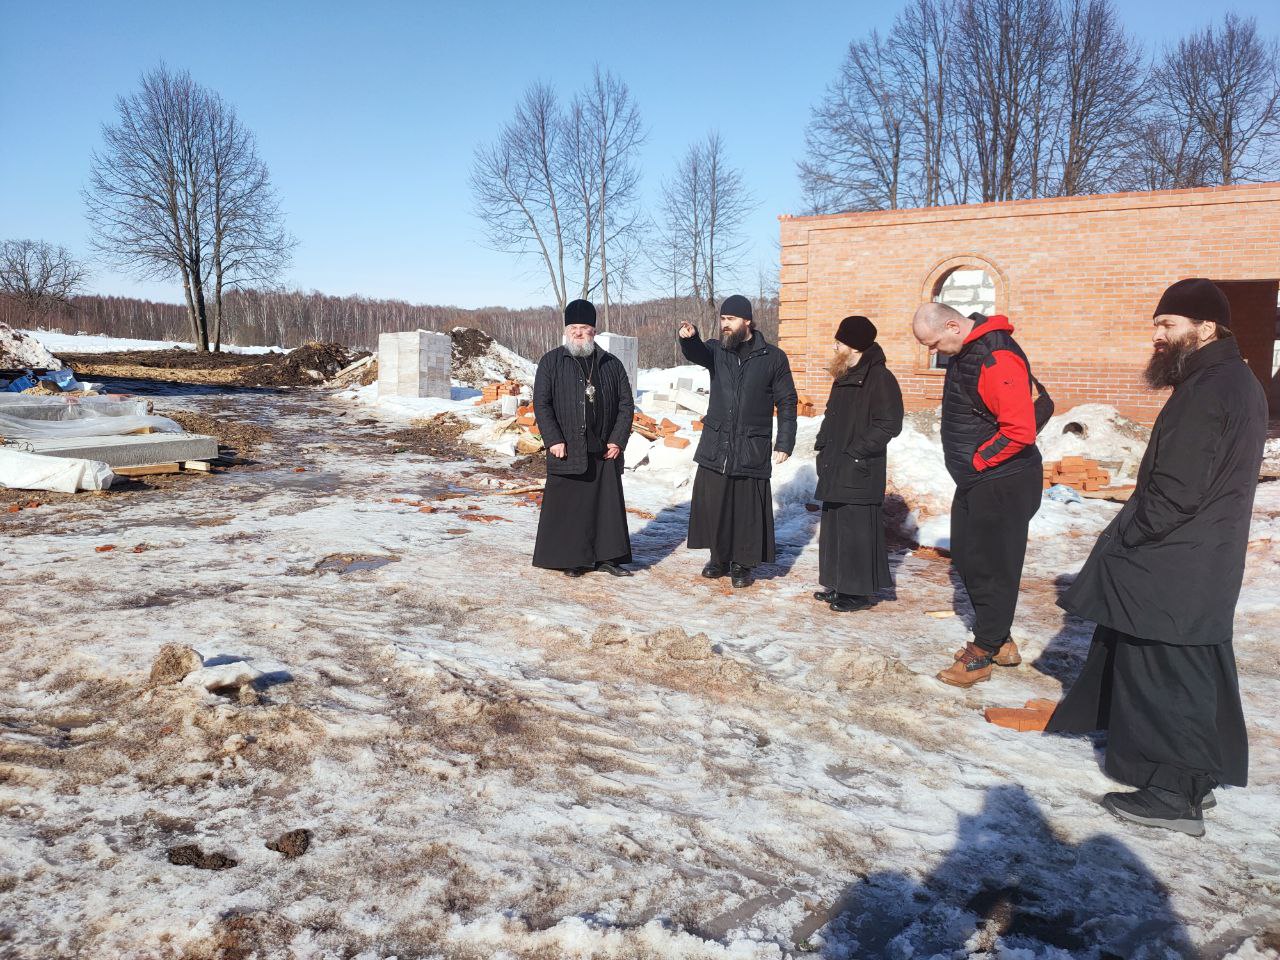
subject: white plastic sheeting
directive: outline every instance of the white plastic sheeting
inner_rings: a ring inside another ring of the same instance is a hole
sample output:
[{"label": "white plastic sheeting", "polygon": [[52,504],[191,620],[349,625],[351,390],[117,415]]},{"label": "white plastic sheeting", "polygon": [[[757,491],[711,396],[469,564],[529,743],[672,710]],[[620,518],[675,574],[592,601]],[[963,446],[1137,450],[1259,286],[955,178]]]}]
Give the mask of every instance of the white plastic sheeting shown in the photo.
[{"label": "white plastic sheeting", "polygon": [[149,428],[156,432],[182,433],[182,427],[171,419],[146,414],[146,401],[100,397],[66,398],[21,394],[0,394],[0,437],[57,439],[131,434]]},{"label": "white plastic sheeting", "polygon": [[0,486],[18,489],[37,490],[69,493],[104,490],[110,487],[114,478],[113,470],[106,464],[95,460],[46,456],[0,448]]}]

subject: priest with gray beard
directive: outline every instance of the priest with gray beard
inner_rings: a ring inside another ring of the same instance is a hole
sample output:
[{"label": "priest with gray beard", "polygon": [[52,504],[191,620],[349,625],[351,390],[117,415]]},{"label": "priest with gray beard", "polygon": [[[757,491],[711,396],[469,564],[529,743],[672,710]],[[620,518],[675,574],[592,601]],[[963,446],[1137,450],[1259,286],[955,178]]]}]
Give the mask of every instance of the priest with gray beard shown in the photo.
[{"label": "priest with gray beard", "polygon": [[1050,732],[1082,733],[1107,729],[1105,773],[1137,790],[1105,794],[1101,804],[1116,816],[1133,823],[1200,836],[1205,832],[1203,812],[1215,805],[1214,787],[1247,784],[1248,746],[1233,649],[1233,618],[1243,579],[1253,503],[1267,432],[1267,404],[1264,389],[1244,361],[1232,333],[1229,302],[1209,279],[1195,278],[1177,282],[1165,291],[1153,314],[1153,352],[1145,374],[1151,388],[1173,388],[1153,427],[1132,496],[1098,540],[1074,583],[1059,602],[1067,611],[1098,624],[1082,672],[1052,716]]},{"label": "priest with gray beard", "polygon": [[533,558],[536,567],[560,570],[572,578],[596,570],[616,576],[632,575],[623,565],[632,562],[622,485],[623,453],[631,432],[634,409],[631,385],[622,362],[595,344],[596,311],[591,302],[581,299],[570,302],[564,312],[564,344],[548,352],[539,361],[534,384],[534,413],[547,453],[547,476]]}]

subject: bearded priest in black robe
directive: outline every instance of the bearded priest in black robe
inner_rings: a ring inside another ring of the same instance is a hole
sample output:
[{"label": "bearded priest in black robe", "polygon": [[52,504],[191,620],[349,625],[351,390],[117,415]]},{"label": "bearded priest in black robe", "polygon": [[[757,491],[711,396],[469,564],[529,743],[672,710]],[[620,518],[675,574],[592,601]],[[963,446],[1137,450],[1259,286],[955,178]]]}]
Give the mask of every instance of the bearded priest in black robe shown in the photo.
[{"label": "bearded priest in black robe", "polygon": [[[709,548],[712,556],[701,573],[712,580],[729,574],[734,588],[750,586],[753,566],[775,561],[774,515],[770,479],[773,465],[783,463],[793,451],[797,428],[797,394],[786,354],[754,327],[750,300],[735,294],[722,302],[719,325],[721,338],[703,341],[694,325],[685,321],[679,329],[679,343],[685,359],[709,369],[710,398],[694,460],[698,465],[691,498],[688,543],[691,549]],[[777,413],[777,437],[773,433],[775,408]]]},{"label": "bearded priest in black robe", "polygon": [[1173,389],[1154,425],[1131,498],[1099,539],[1076,580],[1060,601],[1064,609],[1098,624],[1082,673],[1051,717],[1050,732],[1108,731],[1104,768],[1109,776],[1139,789],[1105,794],[1103,806],[1124,820],[1199,836],[1204,833],[1203,810],[1217,803],[1210,790],[1221,784],[1246,785],[1248,748],[1232,642],[1234,613],[1242,583],[1254,497],[1267,431],[1267,404],[1262,386],[1246,364],[1232,334],[1229,301],[1212,281],[1197,278],[1177,282],[1165,292],[1154,312],[1153,353],[1145,374],[1150,387]]},{"label": "bearded priest in black robe", "polygon": [[622,486],[623,454],[631,431],[634,409],[632,390],[623,362],[595,344],[596,310],[587,300],[575,300],[566,306],[564,343],[540,358],[534,386],[534,413],[547,453],[547,475],[532,565],[561,571],[574,578],[593,570],[617,576],[630,576],[631,551]]}]

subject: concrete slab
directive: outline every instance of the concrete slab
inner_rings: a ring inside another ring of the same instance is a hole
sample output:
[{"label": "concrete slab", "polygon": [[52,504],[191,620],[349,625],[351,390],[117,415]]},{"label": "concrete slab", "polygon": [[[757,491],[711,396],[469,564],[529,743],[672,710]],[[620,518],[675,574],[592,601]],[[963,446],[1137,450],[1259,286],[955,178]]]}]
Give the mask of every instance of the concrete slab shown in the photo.
[{"label": "concrete slab", "polygon": [[106,463],[113,467],[140,466],[192,460],[208,460],[218,457],[218,443],[214,437],[194,434],[157,434],[57,439],[32,439],[23,441],[24,445],[30,445],[32,453],[58,457],[89,459]]},{"label": "concrete slab", "polygon": [[638,338],[626,336],[606,332],[597,335],[596,342],[600,348],[612,354],[622,362],[628,378],[633,394],[637,391],[638,367]]}]

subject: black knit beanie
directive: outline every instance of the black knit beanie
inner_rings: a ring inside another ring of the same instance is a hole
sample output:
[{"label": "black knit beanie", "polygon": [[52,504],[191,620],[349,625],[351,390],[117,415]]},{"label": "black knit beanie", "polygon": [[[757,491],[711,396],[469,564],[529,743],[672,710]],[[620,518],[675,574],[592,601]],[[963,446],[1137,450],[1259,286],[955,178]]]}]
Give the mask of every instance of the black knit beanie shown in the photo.
[{"label": "black knit beanie", "polygon": [[591,302],[581,299],[576,299],[567,305],[564,312],[564,318],[565,326],[580,324],[596,327],[596,310]]},{"label": "black knit beanie", "polygon": [[720,309],[720,315],[738,317],[748,320],[752,320],[752,307],[750,302],[746,297],[739,295],[731,295],[724,300]]},{"label": "black knit beanie", "polygon": [[1153,314],[1153,318],[1162,315],[1174,315],[1186,317],[1197,322],[1212,321],[1229,328],[1231,321],[1229,302],[1219,287],[1210,280],[1202,278],[1191,278],[1176,282],[1164,292]]},{"label": "black knit beanie", "polygon": [[867,317],[855,315],[844,318],[841,322],[835,335],[836,340],[854,350],[861,352],[866,350],[875,342],[877,334],[877,328]]}]

